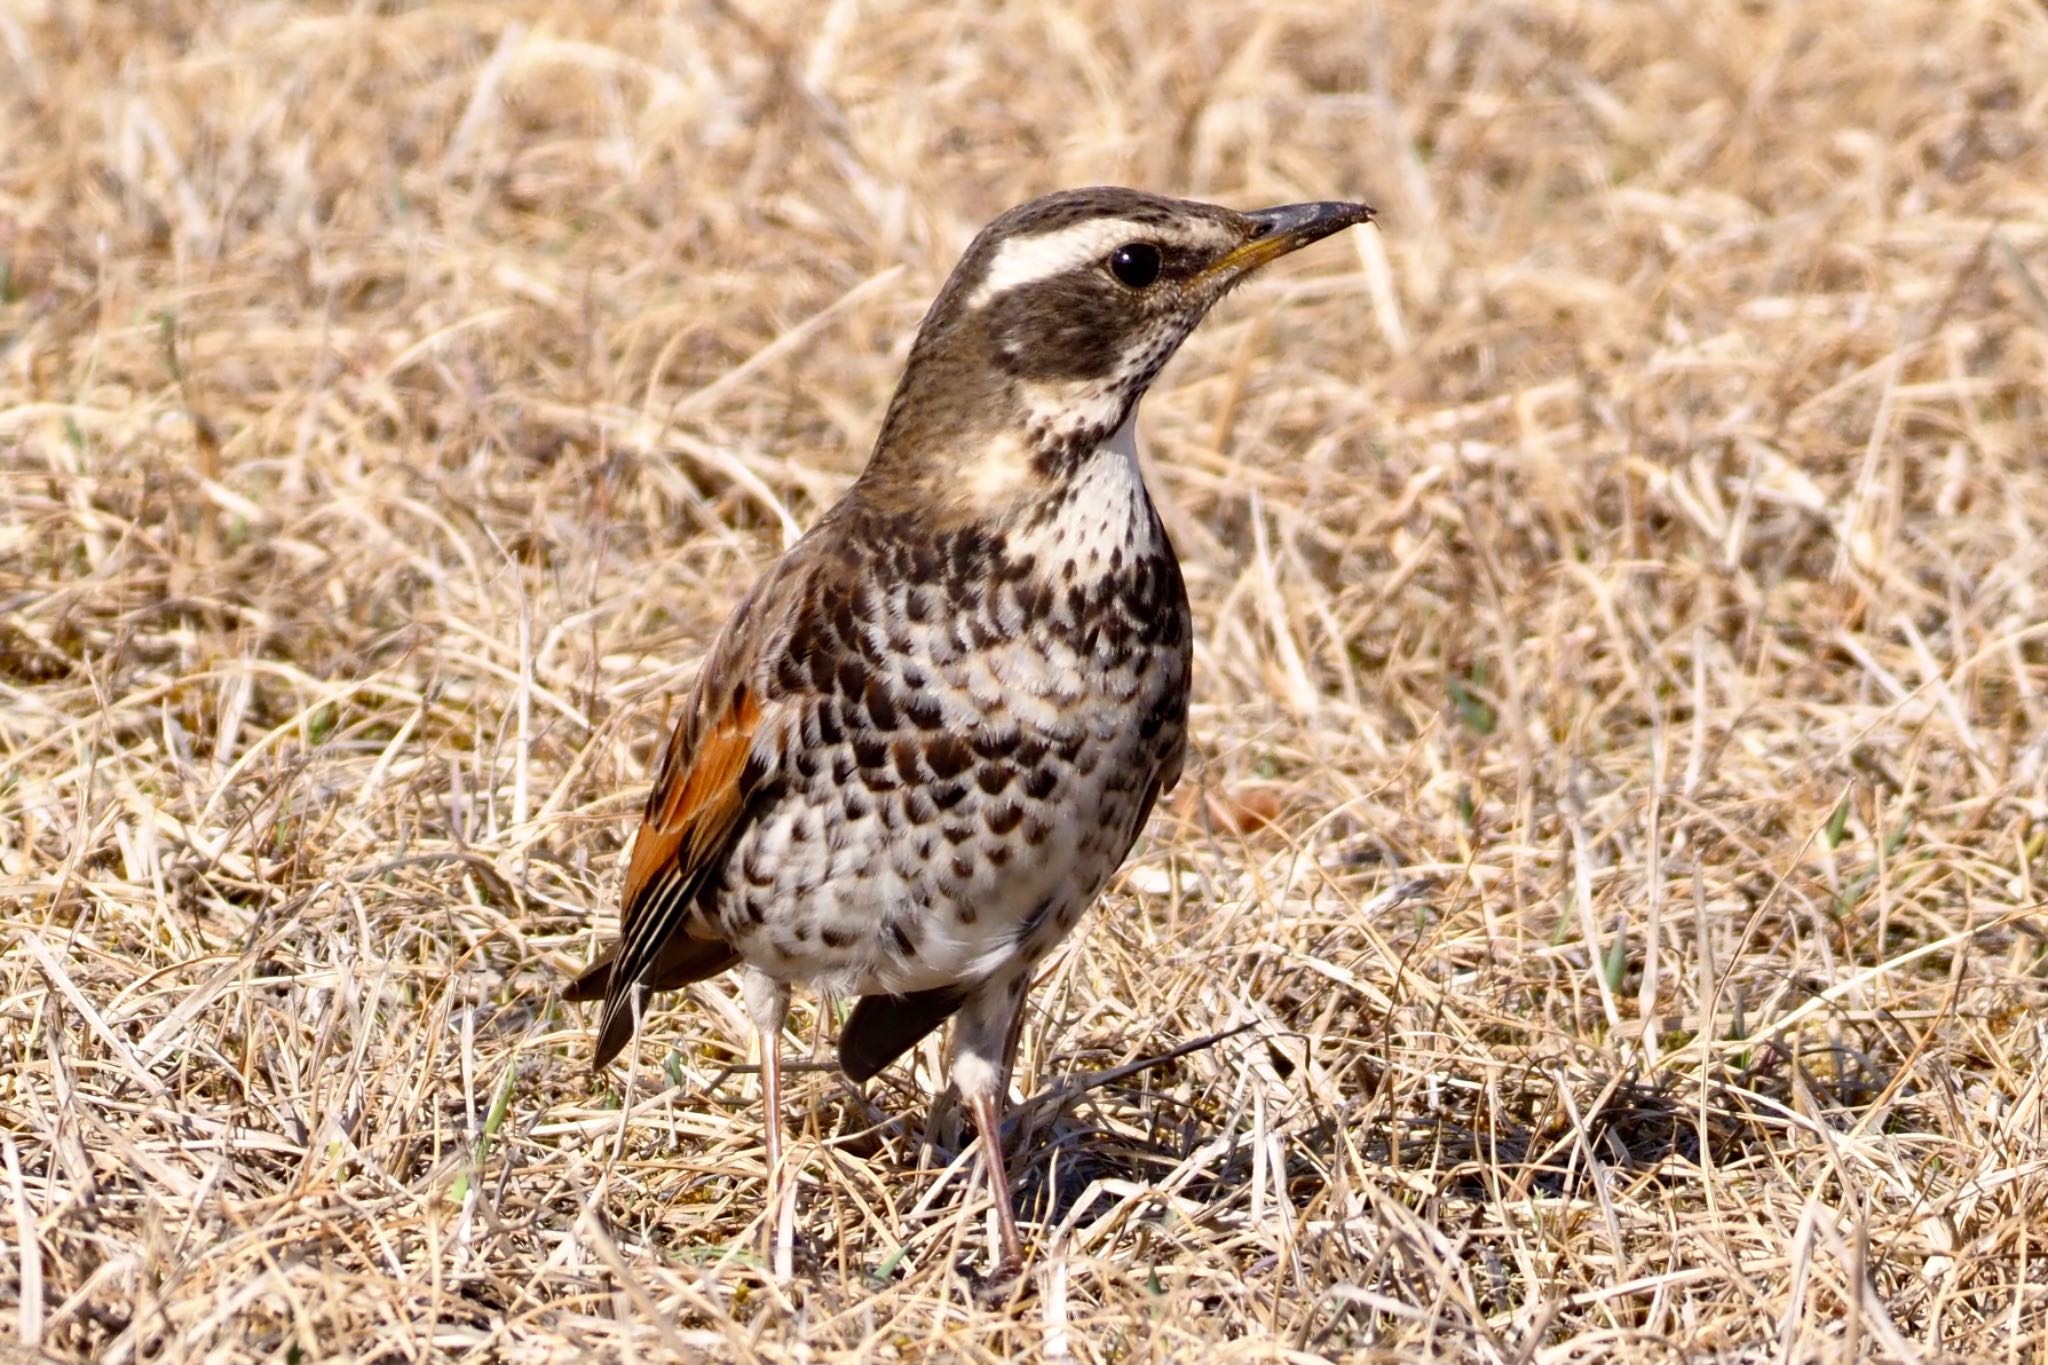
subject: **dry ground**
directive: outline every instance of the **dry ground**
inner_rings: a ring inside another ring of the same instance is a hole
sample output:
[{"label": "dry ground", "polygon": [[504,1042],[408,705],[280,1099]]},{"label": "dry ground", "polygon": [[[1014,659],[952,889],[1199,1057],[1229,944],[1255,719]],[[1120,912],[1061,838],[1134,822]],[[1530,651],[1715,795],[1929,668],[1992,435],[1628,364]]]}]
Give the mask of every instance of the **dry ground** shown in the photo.
[{"label": "dry ground", "polygon": [[[1036,0],[989,17],[888,0],[307,6],[12,0],[0,25],[0,1321],[52,1360],[734,1360],[2020,1361],[2048,1353],[2048,739],[2048,10],[2036,0],[1314,0],[1216,7]],[[1108,180],[1253,204],[1365,196],[1385,223],[1309,251],[1223,306],[1146,405],[1149,465],[1197,603],[1199,654],[1191,779],[1034,999],[1017,1136],[1045,1275],[1011,1312],[974,1308],[955,1262],[982,1254],[972,1155],[925,1138],[930,1056],[859,1094],[822,1069],[796,1085],[806,1268],[786,1287],[759,1274],[760,1123],[730,982],[661,1012],[627,1072],[588,1074],[588,1018],[555,990],[610,929],[621,846],[670,703],[735,594],[857,469],[917,316],[975,226],[1030,193]],[[1149,1070],[1087,1078],[1243,1026]]]}]

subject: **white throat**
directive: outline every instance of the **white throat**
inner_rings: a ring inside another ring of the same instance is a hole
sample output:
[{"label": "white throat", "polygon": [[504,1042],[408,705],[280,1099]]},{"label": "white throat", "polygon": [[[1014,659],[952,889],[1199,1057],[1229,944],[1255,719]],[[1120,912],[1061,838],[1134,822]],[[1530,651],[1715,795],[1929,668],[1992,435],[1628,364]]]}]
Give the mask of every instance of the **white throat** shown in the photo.
[{"label": "white throat", "polygon": [[1113,456],[1129,467],[1131,477],[1137,481],[1142,493],[1142,478],[1140,473],[1136,430],[1138,405],[1133,403],[1123,421],[1111,434],[1100,448],[1096,459],[1107,459]]},{"label": "white throat", "polygon": [[1136,404],[1122,424],[1080,462],[1067,480],[1057,509],[1016,539],[1014,549],[1033,554],[1041,572],[1061,586],[1092,584],[1109,575],[1125,571],[1140,557],[1156,552],[1156,522],[1141,472],[1136,435]]}]

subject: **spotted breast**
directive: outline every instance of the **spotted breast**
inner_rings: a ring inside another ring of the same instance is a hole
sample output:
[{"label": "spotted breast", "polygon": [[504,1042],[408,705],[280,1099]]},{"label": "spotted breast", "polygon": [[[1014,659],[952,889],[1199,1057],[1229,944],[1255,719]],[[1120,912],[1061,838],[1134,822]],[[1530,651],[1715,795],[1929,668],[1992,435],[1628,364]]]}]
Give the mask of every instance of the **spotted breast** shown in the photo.
[{"label": "spotted breast", "polygon": [[1003,532],[973,522],[937,536],[911,533],[888,514],[828,518],[815,532],[830,541],[794,595],[787,625],[757,664],[754,685],[783,719],[761,745],[779,761],[761,775],[751,819],[697,913],[750,963],[776,977],[810,981],[840,994],[899,996],[986,978],[1037,960],[1064,936],[1124,858],[1161,787],[1172,785],[1181,761],[1190,662],[1188,608],[1180,572],[1140,479],[1127,423],[1044,508]]}]

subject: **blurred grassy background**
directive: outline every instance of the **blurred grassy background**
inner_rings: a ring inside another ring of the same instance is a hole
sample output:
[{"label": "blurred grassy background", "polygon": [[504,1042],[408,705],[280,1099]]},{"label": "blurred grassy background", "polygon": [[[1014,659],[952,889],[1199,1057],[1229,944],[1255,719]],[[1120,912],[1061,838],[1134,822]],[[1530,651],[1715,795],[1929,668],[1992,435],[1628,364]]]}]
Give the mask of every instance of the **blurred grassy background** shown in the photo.
[{"label": "blurred grassy background", "polygon": [[[0,12],[0,1308],[28,1352],[102,1361],[705,1359],[2025,1360],[2048,1349],[2042,884],[2048,873],[2048,10],[2034,0],[1386,0],[1246,6],[703,2],[304,6],[16,2]],[[737,594],[858,469],[920,312],[977,226],[1034,193],[1106,181],[1254,207],[1304,197],[1363,197],[1384,216],[1237,293],[1191,342],[1144,408],[1150,476],[1195,596],[1199,644],[1191,779],[1033,1000],[1016,1143],[1046,1273],[1014,1313],[974,1309],[952,1264],[981,1245],[970,1158],[921,1142],[930,1059],[858,1096],[826,1071],[798,1083],[807,1272],[775,1287],[751,1257],[763,1175],[744,1024],[723,981],[662,1012],[639,1043],[627,1126],[623,1073],[589,1077],[587,1020],[552,994],[611,927],[619,855],[669,706]],[[1061,1085],[1242,1023],[1253,1032],[1085,1091]]]}]

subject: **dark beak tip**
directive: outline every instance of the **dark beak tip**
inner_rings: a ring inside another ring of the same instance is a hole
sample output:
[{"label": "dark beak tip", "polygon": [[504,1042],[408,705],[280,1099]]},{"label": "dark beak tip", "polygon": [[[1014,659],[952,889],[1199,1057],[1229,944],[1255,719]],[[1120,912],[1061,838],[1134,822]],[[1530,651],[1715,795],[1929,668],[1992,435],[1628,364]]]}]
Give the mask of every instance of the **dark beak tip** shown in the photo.
[{"label": "dark beak tip", "polygon": [[1253,240],[1277,234],[1285,234],[1306,244],[1351,226],[1374,222],[1377,211],[1367,204],[1345,201],[1314,201],[1280,206],[1250,213],[1246,215],[1257,227]]}]

